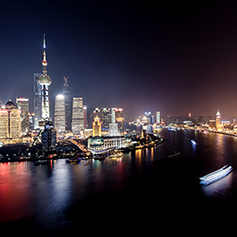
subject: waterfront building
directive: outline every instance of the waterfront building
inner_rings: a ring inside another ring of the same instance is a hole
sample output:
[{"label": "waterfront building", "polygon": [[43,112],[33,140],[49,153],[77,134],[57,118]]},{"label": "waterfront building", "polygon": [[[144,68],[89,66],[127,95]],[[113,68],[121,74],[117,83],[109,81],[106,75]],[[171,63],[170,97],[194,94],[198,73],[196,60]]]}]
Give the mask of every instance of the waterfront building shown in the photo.
[{"label": "waterfront building", "polygon": [[96,152],[107,149],[116,149],[125,148],[127,145],[126,138],[124,137],[104,137],[96,136],[92,138],[89,138],[88,141],[88,149],[92,151],[92,152]]},{"label": "waterfront building", "polygon": [[52,121],[46,121],[44,125],[44,128],[41,134],[42,148],[42,150],[46,155],[54,153],[56,150],[56,130],[54,129]]},{"label": "waterfront building", "polygon": [[40,128],[38,124],[42,117],[42,98],[41,85],[39,84],[39,80],[38,80],[41,75],[42,77],[42,73],[34,73],[33,76],[33,82],[34,100],[34,116],[33,123],[34,129]]},{"label": "waterfront building", "polygon": [[160,111],[157,111],[156,114],[156,123],[159,124],[161,123],[160,116]]},{"label": "waterfront building", "polygon": [[98,136],[100,137],[101,135],[101,124],[100,119],[97,115],[94,119],[93,126],[93,137]]},{"label": "waterfront building", "polygon": [[215,129],[216,127],[216,120],[209,120],[209,129]]},{"label": "waterfront building", "polygon": [[83,98],[81,97],[73,97],[73,102],[72,119],[72,130],[73,134],[80,134],[80,131],[84,129],[84,119],[83,102]]},{"label": "waterfront building", "polygon": [[28,98],[24,98],[20,97],[21,98],[16,98],[16,100],[17,108],[21,110],[21,115],[20,113],[21,119],[21,133],[25,135],[29,132],[29,100]]},{"label": "waterfront building", "polygon": [[21,111],[18,109],[17,109],[15,104],[10,100],[6,103],[5,108],[6,109],[1,109],[0,112],[0,139],[19,139],[21,135],[21,115],[20,117]]},{"label": "waterfront building", "polygon": [[43,73],[38,79],[38,83],[41,85],[41,89],[42,93],[41,92],[42,98],[42,120],[49,120],[50,116],[49,103],[49,85],[50,85],[52,81],[50,77],[47,74],[47,66],[48,64],[46,58],[46,49],[45,36],[44,34],[43,41],[43,58],[42,63],[43,69]]},{"label": "waterfront building", "polygon": [[56,129],[58,133],[64,133],[65,131],[65,96],[61,94],[55,97],[55,108],[54,119],[54,123],[55,129]]},{"label": "waterfront building", "polygon": [[0,112],[0,139],[4,139],[9,137],[8,119],[8,111],[5,109],[1,109]]},{"label": "waterfront building", "polygon": [[216,129],[219,129],[221,125],[221,115],[219,109],[216,114]]},{"label": "waterfront building", "polygon": [[71,102],[72,100],[69,87],[68,78],[69,77],[64,77],[64,81],[62,93],[63,93],[65,100],[65,117],[66,131],[70,131],[73,129],[71,128],[72,122],[72,104]]}]

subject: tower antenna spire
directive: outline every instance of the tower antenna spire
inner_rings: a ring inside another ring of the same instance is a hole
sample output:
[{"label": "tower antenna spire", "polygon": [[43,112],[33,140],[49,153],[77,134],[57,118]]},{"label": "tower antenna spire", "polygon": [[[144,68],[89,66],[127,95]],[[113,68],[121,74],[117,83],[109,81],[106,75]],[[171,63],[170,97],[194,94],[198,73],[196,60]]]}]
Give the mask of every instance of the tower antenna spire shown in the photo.
[{"label": "tower antenna spire", "polygon": [[43,34],[43,48],[46,49],[45,34]]},{"label": "tower antenna spire", "polygon": [[45,38],[45,34],[43,34],[43,58],[42,62],[43,68],[43,73],[46,74],[47,74],[47,63],[48,65],[46,58],[46,47]]}]

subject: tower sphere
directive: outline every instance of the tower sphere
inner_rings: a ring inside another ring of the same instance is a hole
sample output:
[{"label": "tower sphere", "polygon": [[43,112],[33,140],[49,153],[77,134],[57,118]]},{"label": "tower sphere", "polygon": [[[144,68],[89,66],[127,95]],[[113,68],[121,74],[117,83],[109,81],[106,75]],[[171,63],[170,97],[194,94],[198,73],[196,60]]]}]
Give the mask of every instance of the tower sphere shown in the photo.
[{"label": "tower sphere", "polygon": [[39,84],[43,86],[44,85],[49,86],[50,85],[52,81],[50,77],[46,74],[42,74],[44,75],[41,75],[38,79]]}]

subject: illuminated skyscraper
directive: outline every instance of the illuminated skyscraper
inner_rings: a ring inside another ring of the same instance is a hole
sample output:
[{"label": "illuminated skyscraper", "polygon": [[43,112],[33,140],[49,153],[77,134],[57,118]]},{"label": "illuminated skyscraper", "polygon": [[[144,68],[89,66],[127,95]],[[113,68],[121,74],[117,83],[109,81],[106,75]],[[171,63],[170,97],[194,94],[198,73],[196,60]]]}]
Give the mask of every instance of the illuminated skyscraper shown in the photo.
[{"label": "illuminated skyscraper", "polygon": [[64,79],[63,90],[62,90],[65,100],[65,117],[66,131],[71,131],[72,115],[72,107],[70,91],[68,81],[68,77],[64,77]]},{"label": "illuminated skyscraper", "polygon": [[56,130],[54,129],[52,121],[45,121],[44,125],[44,129],[42,131],[41,135],[42,147],[42,151],[47,155],[54,153],[56,150]]},{"label": "illuminated skyscraper", "polygon": [[102,120],[102,127],[104,130],[108,130],[109,128],[109,124],[111,123],[111,119],[110,108],[102,108],[102,116],[101,114]]},{"label": "illuminated skyscraper", "polygon": [[57,95],[55,98],[55,108],[54,119],[54,123],[55,129],[56,129],[58,133],[64,133],[65,131],[65,99],[64,95]]},{"label": "illuminated skyscraper", "polygon": [[6,109],[1,109],[0,112],[0,138],[5,139],[9,138],[12,139],[18,139],[21,135],[21,119],[20,114],[21,112],[18,108],[17,110],[15,104],[11,101],[10,100],[6,103],[5,108]]},{"label": "illuminated skyscraper", "polygon": [[87,106],[85,105],[83,106],[84,118],[84,128],[87,128]]},{"label": "illuminated skyscraper", "polygon": [[27,134],[29,131],[29,99],[27,98],[17,98],[16,100],[17,108],[21,110],[21,130],[22,134]]},{"label": "illuminated skyscraper", "polygon": [[159,124],[161,123],[160,118],[160,111],[157,111],[156,114],[156,123]]},{"label": "illuminated skyscraper", "polygon": [[219,109],[216,114],[216,129],[220,128],[221,122],[221,115],[219,111]]},{"label": "illuminated skyscraper", "polygon": [[[120,131],[120,133],[124,132],[124,123],[123,112],[123,108],[112,108],[111,111],[112,111],[111,114],[111,118],[112,124],[109,125],[110,129],[109,128],[110,132],[110,136],[117,136]],[[115,125],[116,124],[118,125]]]},{"label": "illuminated skyscraper", "polygon": [[100,119],[97,115],[94,119],[93,126],[93,137],[97,136],[101,136],[101,124]]},{"label": "illuminated skyscraper", "polygon": [[43,68],[43,74],[38,78],[38,82],[41,86],[42,90],[42,119],[45,120],[49,120],[50,116],[49,111],[49,90],[48,88],[51,83],[52,82],[50,77],[47,74],[47,66],[48,64],[46,58],[46,51],[45,34],[43,37],[43,58],[42,62]]},{"label": "illuminated skyscraper", "polygon": [[84,116],[83,105],[83,101],[82,97],[73,97],[73,102],[72,119],[72,132],[75,134],[79,134],[82,129],[84,129]]}]

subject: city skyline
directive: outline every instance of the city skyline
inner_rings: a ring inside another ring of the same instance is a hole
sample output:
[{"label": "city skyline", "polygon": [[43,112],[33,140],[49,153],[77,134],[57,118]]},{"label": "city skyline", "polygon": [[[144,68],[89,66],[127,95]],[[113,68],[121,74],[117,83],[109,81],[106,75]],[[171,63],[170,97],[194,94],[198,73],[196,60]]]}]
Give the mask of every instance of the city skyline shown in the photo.
[{"label": "city skyline", "polygon": [[136,116],[146,111],[159,111],[163,114],[186,114],[190,112],[194,115],[203,114],[215,114],[217,109],[227,115],[237,115],[234,108],[237,100],[234,89],[237,83],[237,73],[235,66],[237,60],[236,47],[237,33],[235,25],[236,20],[235,11],[237,7],[236,3],[225,4],[221,1],[213,3],[208,1],[189,4],[161,4],[155,5],[147,3],[143,5],[104,3],[91,2],[87,3],[79,3],[58,1],[57,4],[49,2],[42,18],[41,13],[45,6],[40,3],[27,2],[29,4],[17,3],[13,6],[8,3],[3,4],[4,13],[0,16],[2,24],[1,50],[2,80],[2,93],[1,98],[4,102],[17,97],[25,97],[30,99],[31,112],[33,107],[33,74],[42,72],[41,58],[42,52],[42,35],[46,33],[47,41],[47,58],[49,62],[48,71],[53,81],[50,87],[51,102],[62,90],[64,76],[69,76],[69,83],[72,96],[81,96],[88,107],[122,107],[126,117]]}]

